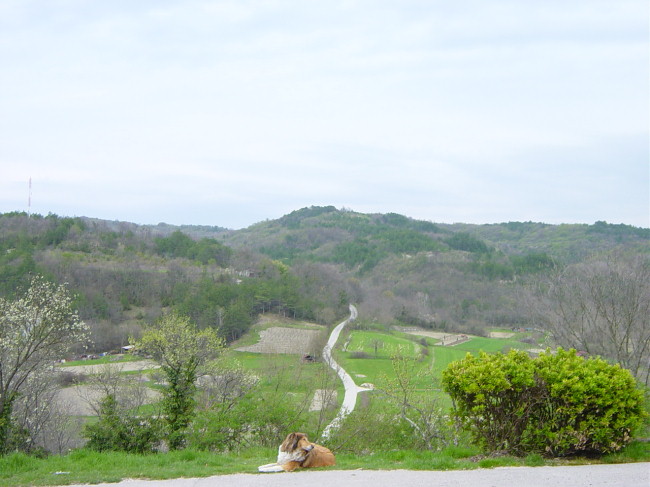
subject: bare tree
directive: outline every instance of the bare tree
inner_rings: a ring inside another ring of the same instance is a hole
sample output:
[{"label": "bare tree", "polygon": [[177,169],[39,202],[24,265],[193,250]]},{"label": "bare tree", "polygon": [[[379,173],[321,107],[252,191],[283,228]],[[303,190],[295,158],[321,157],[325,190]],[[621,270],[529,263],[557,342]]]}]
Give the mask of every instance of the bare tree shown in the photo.
[{"label": "bare tree", "polygon": [[237,402],[258,384],[259,378],[247,371],[239,362],[221,359],[211,363],[206,367],[205,374],[200,376],[197,381],[199,388],[198,403],[197,407],[202,410],[212,410],[223,414],[233,409]]},{"label": "bare tree", "polygon": [[77,393],[84,402],[91,408],[95,415],[99,416],[103,399],[109,396],[113,397],[119,410],[125,414],[129,411],[137,415],[137,410],[153,398],[158,398],[159,394],[155,392],[144,384],[142,374],[125,374],[122,364],[114,364],[105,364],[99,368],[98,373],[87,376],[85,386],[77,388]]},{"label": "bare tree", "polygon": [[329,367],[324,364],[320,364],[317,372],[314,378],[313,389],[310,393],[313,399],[310,407],[310,411],[317,411],[318,413],[314,437],[319,437],[322,435],[324,428],[335,416],[338,405],[338,393],[337,388],[339,384],[339,378]]},{"label": "bare tree", "polygon": [[13,411],[12,420],[22,433],[21,437],[22,441],[21,449],[29,452],[41,449],[56,454],[62,454],[74,447],[80,446],[80,433],[82,425],[82,419],[69,415],[69,405],[63,404],[57,399],[58,383],[56,370],[45,370],[31,375],[22,388],[19,396],[13,405]]},{"label": "bare tree", "polygon": [[650,377],[650,260],[643,256],[627,256],[615,254],[605,259],[574,265],[561,270],[548,281],[540,284],[537,289],[536,311],[547,329],[551,332],[555,342],[559,345],[572,348],[609,359],[628,369],[642,382],[648,385]]},{"label": "bare tree", "polygon": [[[400,409],[399,417],[410,425],[415,436],[424,444],[427,449],[432,450],[448,445],[452,436],[440,402],[434,392],[434,379],[429,370],[425,369],[416,370],[416,360],[407,357],[400,348],[391,358],[394,377],[385,376],[374,389],[384,395]],[[416,385],[423,380],[429,384],[430,389],[423,393],[418,390]]]},{"label": "bare tree", "polygon": [[378,353],[379,349],[383,348],[384,344],[383,340],[377,339],[372,339],[370,343],[374,351],[374,354],[376,358],[378,357]]}]

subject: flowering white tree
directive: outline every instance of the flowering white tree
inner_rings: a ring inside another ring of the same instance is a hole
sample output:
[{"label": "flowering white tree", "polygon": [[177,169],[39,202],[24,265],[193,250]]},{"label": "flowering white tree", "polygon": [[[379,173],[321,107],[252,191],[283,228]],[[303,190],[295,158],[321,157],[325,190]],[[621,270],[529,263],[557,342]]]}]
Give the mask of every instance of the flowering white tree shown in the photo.
[{"label": "flowering white tree", "polygon": [[60,359],[71,347],[87,341],[87,327],[79,318],[72,306],[72,299],[65,286],[52,284],[40,276],[32,277],[30,286],[22,297],[12,300],[0,299],[0,454],[8,451],[12,427],[12,406],[29,382],[30,378],[52,365],[56,359]]}]

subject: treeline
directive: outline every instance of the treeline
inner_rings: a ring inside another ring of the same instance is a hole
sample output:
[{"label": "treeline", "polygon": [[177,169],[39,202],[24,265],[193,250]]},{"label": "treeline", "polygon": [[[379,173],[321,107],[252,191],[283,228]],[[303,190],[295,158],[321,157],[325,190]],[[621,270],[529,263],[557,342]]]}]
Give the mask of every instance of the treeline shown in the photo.
[{"label": "treeline", "polygon": [[82,319],[90,324],[97,352],[124,344],[130,335],[137,335],[141,326],[156,319],[165,310],[173,310],[191,317],[198,326],[215,328],[229,342],[245,333],[260,313],[269,311],[303,319],[319,319],[321,315],[337,316],[347,309],[336,297],[306,295],[303,290],[310,286],[287,266],[255,254],[234,250],[213,238],[193,239],[179,230],[159,236],[152,228],[126,224],[117,226],[87,219],[8,213],[0,216],[0,296],[11,297],[23,290],[33,274],[42,274],[52,281],[69,285]]}]

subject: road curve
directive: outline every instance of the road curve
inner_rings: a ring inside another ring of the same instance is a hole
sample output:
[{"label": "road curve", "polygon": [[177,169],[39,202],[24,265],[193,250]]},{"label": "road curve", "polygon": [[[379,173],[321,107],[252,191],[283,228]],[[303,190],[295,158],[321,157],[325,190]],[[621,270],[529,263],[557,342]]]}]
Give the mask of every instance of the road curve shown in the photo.
[{"label": "road curve", "polygon": [[348,414],[354,410],[356,403],[358,393],[369,389],[357,386],[352,377],[342,368],[335,361],[332,356],[332,350],[338,340],[340,333],[347,324],[356,319],[358,315],[356,307],[350,303],[349,309],[350,311],[350,317],[336,326],[332,332],[326,345],[323,350],[323,356],[326,362],[337,374],[343,383],[345,390],[344,398],[338,414],[335,418],[323,431],[321,438],[325,439],[329,437],[331,430],[337,428]]},{"label": "road curve", "polygon": [[396,470],[383,471],[365,470],[334,470],[312,469],[299,470],[293,473],[263,474],[240,474],[195,478],[153,481],[139,480],[127,480],[111,484],[99,484],[93,487],[294,487],[330,487],[335,486],[358,487],[397,486],[420,487],[484,487],[507,486],[544,487],[647,487],[650,483],[650,463],[634,463],[630,464],[541,467],[512,467],[488,469],[445,471],[418,471]]}]

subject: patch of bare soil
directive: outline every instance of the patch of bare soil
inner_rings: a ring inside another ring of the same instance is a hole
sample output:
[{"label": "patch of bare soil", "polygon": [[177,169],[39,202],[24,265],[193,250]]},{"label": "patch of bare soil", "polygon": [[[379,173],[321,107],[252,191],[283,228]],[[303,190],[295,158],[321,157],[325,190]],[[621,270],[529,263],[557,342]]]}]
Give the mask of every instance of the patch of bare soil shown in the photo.
[{"label": "patch of bare soil", "polygon": [[311,405],[310,404],[309,411],[319,411],[325,409],[335,408],[337,404],[338,395],[336,390],[331,390],[317,389],[314,394]]},{"label": "patch of bare soil", "polygon": [[441,340],[450,335],[449,333],[441,332],[437,332],[422,330],[410,330],[405,332],[412,335],[421,336],[423,336]]},{"label": "patch of bare soil", "polygon": [[305,329],[282,327],[271,327],[260,332],[260,340],[257,344],[238,348],[235,350],[242,351],[260,353],[307,354],[311,353],[313,348],[313,344],[322,333],[322,329]]},{"label": "patch of bare soil", "polygon": [[317,324],[297,320],[277,314],[269,313],[264,314],[260,315],[255,324],[262,325],[271,324],[280,324],[308,326],[318,328],[322,326]]},{"label": "patch of bare soil", "polygon": [[442,332],[437,332],[425,330],[415,329],[408,329],[403,332],[413,335],[420,336],[432,338],[439,340],[439,343],[436,345],[448,346],[452,346],[467,341],[470,337],[466,335],[462,334],[454,334]]},{"label": "patch of bare soil", "polygon": [[[67,414],[73,416],[92,416],[96,414],[91,404],[98,404],[104,396],[104,393],[97,389],[86,385],[78,385],[80,386],[67,387],[59,390],[56,395],[54,401],[59,408]],[[147,395],[145,403],[152,403],[160,400],[160,392],[147,388],[143,390]]]},{"label": "patch of bare soil", "polygon": [[116,369],[116,371],[121,372],[141,371],[159,368],[159,364],[151,360],[137,360],[139,361],[125,362],[121,362],[105,364],[85,365],[62,367],[61,370],[65,372],[69,372],[77,374],[91,375],[101,372],[104,368],[108,367]]},{"label": "patch of bare soil", "polygon": [[512,337],[516,334],[515,333],[507,332],[490,332],[489,334],[489,338],[503,338],[507,339]]}]

